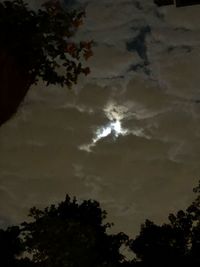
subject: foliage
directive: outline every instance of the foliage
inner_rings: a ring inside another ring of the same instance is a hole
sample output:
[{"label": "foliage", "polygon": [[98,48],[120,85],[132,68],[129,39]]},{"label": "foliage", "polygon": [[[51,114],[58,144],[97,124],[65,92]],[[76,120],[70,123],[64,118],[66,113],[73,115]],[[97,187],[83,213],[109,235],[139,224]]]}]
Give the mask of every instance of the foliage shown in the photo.
[{"label": "foliage", "polygon": [[[3,267],[86,267],[161,267],[166,267],[175,266],[179,267],[200,266],[200,185],[193,190],[198,195],[192,204],[185,211],[181,210],[174,214],[169,214],[169,222],[161,225],[158,225],[148,220],[141,226],[141,230],[137,238],[131,239],[123,233],[112,234],[108,234],[107,231],[113,224],[103,222],[106,220],[106,212],[100,207],[98,202],[89,200],[78,203],[76,198],[72,199],[67,195],[65,200],[56,206],[52,205],[42,210],[33,207],[30,212],[31,221],[22,223],[20,227],[10,227],[6,230],[0,230],[0,259]],[[136,255],[134,260],[127,260],[121,252],[123,246],[129,247],[130,251]],[[26,258],[22,257],[24,252],[30,256]]]},{"label": "foliage", "polygon": [[142,264],[141,266],[162,266],[166,267],[173,266],[200,266],[200,193],[200,183],[199,186],[194,189],[194,192],[198,194],[194,202],[188,207],[186,211],[181,210],[174,214],[169,214],[169,223],[164,224],[159,226],[148,220],[142,225],[140,233],[136,238],[130,241],[130,247],[132,251],[136,254],[136,262]]},{"label": "foliage", "polygon": [[83,72],[86,76],[90,71],[88,67],[82,67],[81,61],[84,57],[86,61],[92,54],[91,47],[93,42],[84,42],[76,43],[73,41],[73,37],[77,30],[77,28],[83,23],[84,12],[72,11],[68,11],[61,5],[59,1],[52,0],[45,3],[42,8],[37,11],[30,10],[27,4],[22,0],[16,0],[12,1],[5,1],[0,4],[0,33],[1,31],[0,49],[5,50],[16,59],[18,63],[23,69],[29,73],[32,78],[32,82],[37,82],[40,77],[49,84],[59,84],[62,86],[66,85],[70,87],[77,82],[78,76]]},{"label": "foliage", "polygon": [[23,245],[19,237],[20,233],[20,231],[19,227],[15,226],[11,227],[10,227],[6,230],[0,229],[0,254],[1,266],[5,267],[16,266],[17,262],[17,256],[18,256],[22,253],[23,249]]},{"label": "foliage", "polygon": [[22,231],[24,235],[26,248],[33,258],[33,262],[42,266],[54,267],[67,266],[75,267],[84,266],[92,267],[95,266],[117,266],[125,259],[119,250],[122,244],[126,242],[127,238],[126,234],[120,233],[113,235],[108,235],[105,231],[113,225],[108,223],[104,224],[103,221],[106,217],[106,212],[101,210],[98,202],[94,201],[85,201],[79,205],[75,198],[71,201],[68,195],[63,203],[62,201],[57,207],[53,205],[42,210],[31,208],[30,215],[33,221],[29,223],[23,223],[23,229]]}]

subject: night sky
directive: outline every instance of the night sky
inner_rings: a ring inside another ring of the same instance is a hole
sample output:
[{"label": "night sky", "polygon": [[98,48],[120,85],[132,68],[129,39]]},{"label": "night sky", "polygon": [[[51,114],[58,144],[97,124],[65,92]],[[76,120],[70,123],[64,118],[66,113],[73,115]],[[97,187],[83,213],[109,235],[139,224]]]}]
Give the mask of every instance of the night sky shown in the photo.
[{"label": "night sky", "polygon": [[[52,86],[46,87],[41,81],[37,86],[33,86],[16,116],[0,128],[0,227],[25,220],[29,207],[36,205],[40,207],[63,200],[67,193],[71,196],[75,196],[80,200],[91,198],[99,201],[108,214],[108,220],[115,223],[114,231],[121,231],[133,235],[137,233],[141,224],[147,217],[157,223],[166,221],[168,213],[186,207],[193,200],[192,188],[196,186],[200,176],[200,74],[200,5],[178,9],[173,6],[158,8],[149,0],[82,0],[78,1],[67,1],[70,8],[85,7],[86,17],[84,23],[76,37],[80,40],[94,40],[93,56],[88,62],[92,73],[86,78],[81,76],[77,85],[70,89]],[[41,1],[32,1],[32,7],[36,8]]]}]

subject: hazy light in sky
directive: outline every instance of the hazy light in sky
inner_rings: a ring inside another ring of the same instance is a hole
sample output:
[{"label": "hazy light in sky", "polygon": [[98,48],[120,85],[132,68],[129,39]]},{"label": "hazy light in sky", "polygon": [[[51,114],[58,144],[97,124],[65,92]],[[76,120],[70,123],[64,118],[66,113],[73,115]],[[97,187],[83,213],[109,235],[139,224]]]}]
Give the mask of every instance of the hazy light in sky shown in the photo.
[{"label": "hazy light in sky", "polygon": [[100,129],[99,128],[96,134],[97,134],[97,137],[93,139],[94,142],[98,141],[98,140],[107,136],[111,134],[112,130],[111,125],[108,126],[104,128],[104,127]]},{"label": "hazy light in sky", "polygon": [[99,140],[108,136],[111,135],[117,138],[119,136],[128,134],[129,130],[122,127],[122,120],[126,117],[125,115],[126,111],[127,111],[125,107],[116,105],[115,103],[109,103],[104,109],[105,114],[108,119],[109,119],[109,123],[100,127],[95,131],[94,136],[95,136],[92,140],[92,142],[88,144],[84,144],[79,147],[79,149],[84,150],[88,152],[91,152],[91,148],[94,147]]},{"label": "hazy light in sky", "polygon": [[101,128],[97,130],[96,135],[97,136],[93,139],[93,143],[95,143],[99,140],[113,133],[114,136],[117,137],[120,135],[122,135],[126,134],[128,130],[122,128],[121,123],[121,121],[119,120],[114,120],[116,121],[112,121],[105,127],[101,127]]},{"label": "hazy light in sky", "polygon": [[127,134],[128,130],[123,128],[121,124],[122,119],[125,117],[125,113],[127,112],[126,108],[124,106],[120,106],[113,102],[110,102],[104,109],[104,111],[107,117],[110,121],[106,126],[101,126],[103,127],[98,128],[95,134],[95,138],[93,139],[93,143],[95,143],[99,140],[108,136],[111,134],[113,134],[113,136],[118,137],[119,135],[123,135]]},{"label": "hazy light in sky", "polygon": [[123,133],[121,125],[121,122],[120,121],[116,121],[116,122],[111,123],[111,125],[113,129],[114,130],[116,135],[121,134]]}]

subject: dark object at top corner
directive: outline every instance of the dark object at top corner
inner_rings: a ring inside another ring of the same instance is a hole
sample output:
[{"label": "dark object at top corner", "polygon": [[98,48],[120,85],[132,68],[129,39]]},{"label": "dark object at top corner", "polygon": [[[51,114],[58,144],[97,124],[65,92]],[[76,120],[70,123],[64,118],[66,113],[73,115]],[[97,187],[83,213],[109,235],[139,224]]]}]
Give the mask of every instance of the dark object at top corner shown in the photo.
[{"label": "dark object at top corner", "polygon": [[154,3],[158,6],[174,5],[176,5],[176,7],[181,7],[193,5],[200,4],[200,0],[154,0]]}]

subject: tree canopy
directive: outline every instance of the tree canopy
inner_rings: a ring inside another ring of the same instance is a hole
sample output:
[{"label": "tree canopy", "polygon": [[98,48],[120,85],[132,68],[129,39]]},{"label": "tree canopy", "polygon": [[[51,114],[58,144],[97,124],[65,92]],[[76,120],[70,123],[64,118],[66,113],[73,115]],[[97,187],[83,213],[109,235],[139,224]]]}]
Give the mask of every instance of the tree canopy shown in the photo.
[{"label": "tree canopy", "polygon": [[[17,109],[27,92],[31,84],[37,83],[38,79],[45,81],[47,85],[52,84],[56,84],[70,88],[74,83],[75,85],[80,74],[88,75],[90,70],[87,66],[83,66],[83,61],[88,59],[92,54],[92,41],[84,41],[76,42],[74,37],[79,26],[83,23],[84,11],[80,10],[69,10],[57,0],[48,1],[37,11],[31,10],[27,4],[22,0],[15,0],[13,1],[5,1],[0,4],[0,98],[0,124],[7,120]],[[11,81],[13,78],[14,82]]]},{"label": "tree canopy", "polygon": [[136,254],[136,261],[142,263],[142,266],[162,266],[166,267],[173,266],[200,266],[200,183],[199,186],[194,189],[194,192],[198,194],[195,200],[186,210],[187,211],[180,210],[175,214],[168,214],[169,222],[164,224],[160,226],[148,220],[143,224],[142,223],[140,234],[134,239],[130,240],[130,247],[132,251]]},{"label": "tree canopy", "polygon": [[[22,223],[19,227],[12,227],[5,230],[1,230],[0,235],[0,246],[3,256],[0,260],[4,265],[4,267],[18,266],[55,267],[80,267],[84,266],[91,267],[100,267],[104,266],[108,267],[121,266],[125,263],[125,258],[120,249],[123,244],[127,244],[129,238],[124,233],[108,234],[107,231],[112,225],[111,223],[105,223],[106,216],[106,212],[102,210],[98,202],[90,200],[86,200],[81,203],[77,202],[76,198],[72,199],[66,195],[66,199],[57,205],[52,205],[42,210],[33,207],[30,212],[31,221]],[[24,253],[29,256],[24,258]]]},{"label": "tree canopy", "polygon": [[66,266],[77,267],[86,266],[90,267],[97,266],[116,266],[125,259],[119,250],[122,243],[126,241],[127,238],[125,234],[121,233],[114,235],[108,235],[106,232],[107,228],[111,227],[111,223],[104,223],[103,221],[106,217],[106,212],[100,208],[99,203],[95,201],[84,201],[80,204],[78,204],[76,199],[71,200],[69,196],[57,206],[53,205],[42,210],[33,207],[30,211],[30,215],[33,221],[29,223],[23,223],[22,231],[25,238],[25,245],[28,252],[32,255],[34,263],[40,264],[43,266],[54,267]]},{"label": "tree canopy", "polygon": [[[157,225],[153,222],[149,220],[142,224],[140,233],[135,238],[131,238],[122,232],[114,234],[108,234],[108,229],[114,224],[105,222],[106,218],[106,211],[102,209],[97,201],[87,200],[79,202],[74,198],[72,199],[67,195],[65,200],[56,205],[52,205],[42,209],[34,207],[30,210],[30,219],[19,226],[12,226],[5,230],[0,229],[0,262],[3,267],[84,267],[147,267],[162,267],[178,266],[176,267],[188,266],[195,267],[200,265],[200,185],[193,190],[197,193],[197,197],[194,201],[185,211],[180,210],[175,214],[170,214],[168,223]],[[123,247],[128,248],[134,257],[134,260],[128,260],[122,252]]]}]

